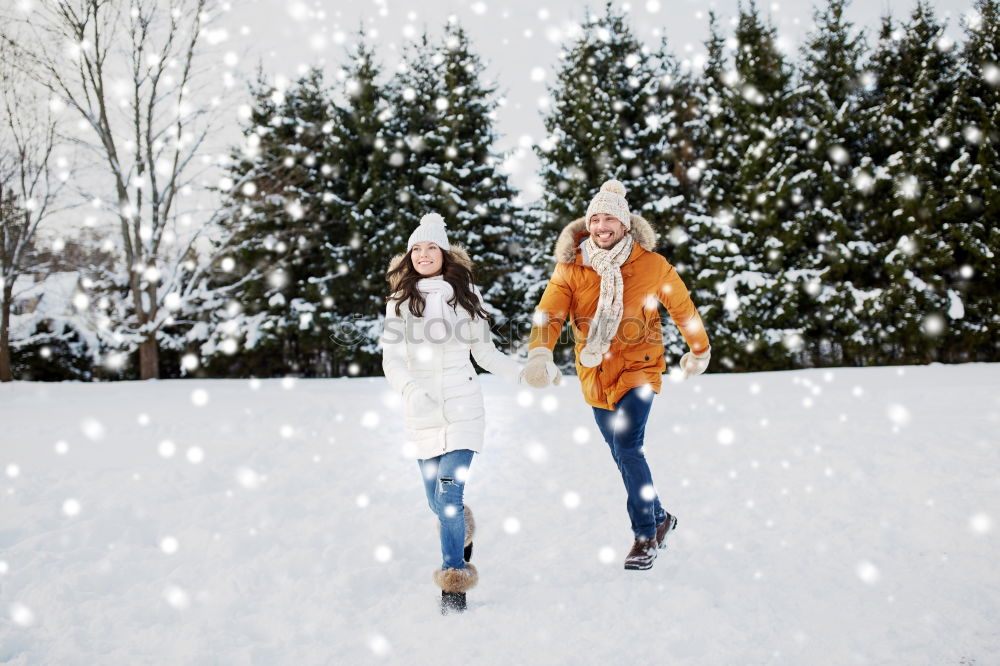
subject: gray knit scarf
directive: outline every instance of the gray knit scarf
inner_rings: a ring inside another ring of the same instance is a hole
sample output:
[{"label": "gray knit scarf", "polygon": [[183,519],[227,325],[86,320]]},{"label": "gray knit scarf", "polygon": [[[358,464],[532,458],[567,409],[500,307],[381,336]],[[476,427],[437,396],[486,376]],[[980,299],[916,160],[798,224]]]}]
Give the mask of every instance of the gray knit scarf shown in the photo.
[{"label": "gray knit scarf", "polygon": [[627,233],[619,242],[609,249],[605,250],[598,247],[590,236],[585,240],[584,248],[592,266],[601,278],[600,294],[595,314],[591,322],[586,344],[580,355],[580,363],[585,367],[596,367],[601,363],[620,324],[623,313],[623,283],[621,267],[631,254],[633,246],[633,237]]}]

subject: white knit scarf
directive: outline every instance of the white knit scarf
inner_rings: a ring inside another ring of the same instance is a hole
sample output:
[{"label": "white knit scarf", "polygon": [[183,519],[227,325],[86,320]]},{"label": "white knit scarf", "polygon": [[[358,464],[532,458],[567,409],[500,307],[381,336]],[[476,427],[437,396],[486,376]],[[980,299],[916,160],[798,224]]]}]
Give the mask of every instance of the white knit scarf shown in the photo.
[{"label": "white knit scarf", "polygon": [[458,318],[456,310],[447,303],[454,295],[453,287],[440,276],[420,279],[417,283],[417,288],[424,297],[425,303],[423,318],[427,325],[425,329],[426,341],[436,343],[444,342],[448,338],[454,336]]},{"label": "white knit scarf", "polygon": [[623,283],[621,267],[631,254],[633,246],[633,240],[631,234],[626,234],[617,244],[606,250],[599,248],[590,236],[586,239],[584,247],[592,266],[601,278],[599,298],[595,314],[591,321],[586,344],[580,355],[580,363],[585,367],[596,367],[601,363],[620,324],[623,313]]}]

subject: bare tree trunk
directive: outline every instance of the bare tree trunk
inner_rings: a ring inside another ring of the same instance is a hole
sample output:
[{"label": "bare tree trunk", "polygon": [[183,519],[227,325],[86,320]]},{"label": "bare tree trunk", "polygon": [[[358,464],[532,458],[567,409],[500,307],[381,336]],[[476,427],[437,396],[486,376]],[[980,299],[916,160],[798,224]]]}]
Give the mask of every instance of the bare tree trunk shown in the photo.
[{"label": "bare tree trunk", "polygon": [[159,379],[159,347],[154,333],[140,343],[139,348],[139,356],[140,380]]},{"label": "bare tree trunk", "polygon": [[5,284],[3,288],[2,303],[2,318],[0,318],[0,382],[8,382],[13,380],[10,358],[9,341],[9,333],[10,315],[12,304],[12,284]]}]

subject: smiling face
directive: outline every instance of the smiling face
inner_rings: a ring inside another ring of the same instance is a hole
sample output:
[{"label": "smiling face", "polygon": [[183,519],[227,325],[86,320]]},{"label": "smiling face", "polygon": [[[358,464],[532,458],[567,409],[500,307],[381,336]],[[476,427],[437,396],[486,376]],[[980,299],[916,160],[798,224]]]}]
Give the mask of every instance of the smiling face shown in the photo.
[{"label": "smiling face", "polygon": [[601,213],[592,215],[588,223],[591,238],[598,247],[605,250],[610,249],[624,237],[626,229],[623,223],[617,218],[607,214]]},{"label": "smiling face", "polygon": [[415,270],[421,275],[425,277],[431,277],[440,274],[443,266],[443,250],[435,243],[426,241],[414,244],[411,250],[410,257]]}]

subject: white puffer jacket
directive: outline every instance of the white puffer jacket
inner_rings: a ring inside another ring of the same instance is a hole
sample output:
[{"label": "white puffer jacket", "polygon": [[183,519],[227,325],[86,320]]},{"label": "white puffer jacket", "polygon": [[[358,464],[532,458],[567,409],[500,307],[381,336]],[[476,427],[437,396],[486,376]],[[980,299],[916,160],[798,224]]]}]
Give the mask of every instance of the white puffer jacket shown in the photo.
[{"label": "white puffer jacket", "polygon": [[[467,449],[478,452],[482,449],[485,428],[483,399],[479,381],[470,359],[470,353],[481,367],[516,384],[522,369],[518,362],[499,351],[493,343],[488,321],[474,317],[461,308],[457,308],[458,322],[454,333],[445,342],[428,342],[423,319],[413,315],[405,303],[401,308],[402,317],[395,313],[396,300],[387,304],[385,324],[381,340],[384,373],[393,388],[404,395],[406,450],[414,457],[420,459],[432,458],[453,450]],[[420,399],[424,390],[436,404],[430,405]],[[453,246],[452,253],[468,262],[463,251]]]}]

